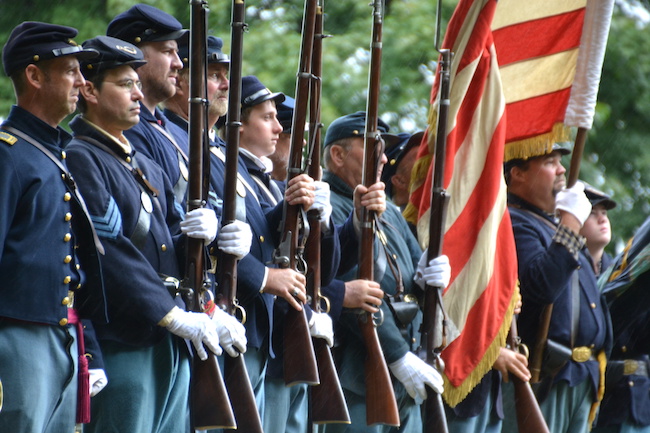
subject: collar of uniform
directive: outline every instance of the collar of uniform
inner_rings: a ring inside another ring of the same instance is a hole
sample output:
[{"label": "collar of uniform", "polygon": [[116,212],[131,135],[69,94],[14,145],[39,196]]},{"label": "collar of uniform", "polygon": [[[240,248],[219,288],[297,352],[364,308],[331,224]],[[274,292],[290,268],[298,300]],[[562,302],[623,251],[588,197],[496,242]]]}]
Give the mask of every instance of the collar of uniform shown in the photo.
[{"label": "collar of uniform", "polygon": [[333,173],[327,170],[323,172],[322,180],[330,185],[330,190],[338,194],[351,198],[353,197],[353,189],[339,177]]},{"label": "collar of uniform", "polygon": [[[156,117],[155,113],[151,113],[145,105],[140,100],[140,121],[143,122],[158,122],[158,118]],[[158,110],[158,108],[156,108],[156,113]]]},{"label": "collar of uniform", "polygon": [[4,123],[4,125],[13,127],[27,134],[40,143],[50,148],[51,151],[57,155],[61,153],[62,148],[71,140],[72,136],[60,127],[54,128],[28,111],[21,107],[14,105],[11,109],[9,115]]},{"label": "collar of uniform", "polygon": [[122,135],[123,142],[106,131],[102,128],[85,118],[84,116],[79,117],[91,127],[95,129],[105,138],[109,140],[117,146],[119,150],[123,152],[125,156],[129,156],[133,153],[133,149],[128,140]]},{"label": "collar of uniform", "polygon": [[249,160],[254,164],[256,168],[265,173],[267,168],[263,161],[258,157],[246,149],[240,147],[239,150],[240,154]]},{"label": "collar of uniform", "polygon": [[522,209],[527,210],[536,214],[548,220],[555,225],[559,224],[554,215],[545,212],[528,202],[522,198],[512,193],[508,193],[507,198],[508,202],[508,206]]},{"label": "collar of uniform", "polygon": [[166,108],[162,112],[163,114],[169,122],[173,123],[181,128],[185,131],[189,131],[189,125],[188,120],[184,118],[176,113]]}]

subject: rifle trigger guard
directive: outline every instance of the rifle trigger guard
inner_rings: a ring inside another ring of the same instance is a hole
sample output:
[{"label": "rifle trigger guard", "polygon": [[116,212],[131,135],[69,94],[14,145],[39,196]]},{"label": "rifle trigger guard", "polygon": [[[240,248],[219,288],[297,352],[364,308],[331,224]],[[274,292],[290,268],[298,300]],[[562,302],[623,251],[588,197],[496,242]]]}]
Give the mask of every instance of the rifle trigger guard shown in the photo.
[{"label": "rifle trigger guard", "polygon": [[246,310],[240,305],[236,299],[233,302],[233,309],[234,307],[233,314],[236,318],[237,317],[237,313],[238,311],[241,316],[241,318],[240,322],[243,326],[246,322],[247,318]]},{"label": "rifle trigger guard", "polygon": [[[373,322],[373,323],[376,328],[382,325],[384,321],[384,315],[383,310],[379,309],[378,312],[379,313],[372,313],[371,315]],[[379,317],[376,317],[375,314],[378,314]]]},{"label": "rifle trigger guard", "polygon": [[319,292],[318,296],[319,300],[319,305],[322,301],[325,305],[325,308],[321,308],[321,312],[328,313],[330,312],[331,306],[329,298],[325,296],[322,296]]},{"label": "rifle trigger guard", "polygon": [[529,357],[529,349],[527,345],[522,343],[520,344],[518,344],[517,350],[525,356],[527,360]]}]

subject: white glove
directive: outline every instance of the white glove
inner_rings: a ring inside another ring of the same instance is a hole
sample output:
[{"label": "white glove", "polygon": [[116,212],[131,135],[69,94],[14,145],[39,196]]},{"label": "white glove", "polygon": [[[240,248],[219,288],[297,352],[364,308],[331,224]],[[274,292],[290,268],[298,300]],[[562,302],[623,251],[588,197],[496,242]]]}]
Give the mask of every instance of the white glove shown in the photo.
[{"label": "white glove", "polygon": [[448,286],[451,276],[451,269],[448,257],[444,254],[433,259],[426,265],[428,249],[423,252],[423,253],[419,261],[414,278],[414,280],[420,287],[424,288],[425,284],[435,287],[444,288]]},{"label": "white glove", "polygon": [[246,332],[244,326],[234,317],[217,307],[211,320],[216,324],[221,346],[231,357],[237,357],[241,353],[245,353],[246,351],[247,339],[245,334]]},{"label": "white glove", "polygon": [[107,385],[108,381],[104,369],[89,369],[90,396],[92,397],[96,395]]},{"label": "white glove", "polygon": [[233,255],[239,260],[249,253],[252,241],[252,232],[250,227],[247,223],[237,220],[236,220],[220,228],[220,229],[217,241],[218,248],[225,253]]},{"label": "white glove", "polygon": [[216,328],[216,324],[206,313],[187,312],[175,307],[170,313],[172,319],[166,327],[172,333],[182,338],[190,340],[194,346],[197,354],[201,360],[207,360],[207,353],[204,349],[203,344],[216,355],[221,355],[222,350],[219,344],[219,336]]},{"label": "white glove", "polygon": [[312,312],[312,314],[309,325],[310,329],[310,335],[315,338],[321,338],[325,340],[329,347],[333,347],[333,341],[334,337],[333,326],[332,321],[330,317],[327,313],[322,313]]},{"label": "white glove", "polygon": [[394,376],[401,382],[410,396],[414,399],[416,404],[421,404],[427,397],[427,393],[425,385],[429,385],[433,390],[439,394],[443,393],[443,380],[438,371],[411,352],[407,352],[405,356],[389,365],[389,367]]},{"label": "white glove", "polygon": [[557,210],[562,210],[572,214],[577,218],[582,225],[590,215],[592,208],[591,204],[584,192],[584,184],[578,182],[572,187],[567,189],[565,188],[557,193],[555,209],[557,214]]},{"label": "white glove", "polygon": [[218,225],[218,220],[215,213],[212,209],[204,208],[197,208],[185,214],[185,218],[180,224],[181,231],[189,237],[200,239],[204,240],[205,245],[210,244],[215,239]]},{"label": "white glove", "polygon": [[319,221],[325,225],[325,228],[329,229],[329,222],[332,211],[332,207],[330,203],[330,187],[328,183],[320,181],[314,181],[315,188],[314,197],[314,202],[310,208],[319,211]]}]

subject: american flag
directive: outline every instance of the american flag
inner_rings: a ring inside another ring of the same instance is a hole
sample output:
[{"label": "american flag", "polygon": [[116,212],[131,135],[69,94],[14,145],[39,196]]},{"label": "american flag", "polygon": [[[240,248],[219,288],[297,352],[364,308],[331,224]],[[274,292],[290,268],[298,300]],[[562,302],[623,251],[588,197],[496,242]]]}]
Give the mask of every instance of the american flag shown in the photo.
[{"label": "american flag", "polygon": [[[452,341],[441,354],[446,365],[444,400],[453,407],[465,398],[491,368],[505,342],[511,321],[517,285],[517,260],[510,220],[506,205],[506,188],[503,178],[504,153],[515,152],[523,146],[552,146],[553,142],[568,138],[568,126],[590,127],[595,104],[594,77],[579,79],[581,68],[588,70],[602,61],[603,56],[583,49],[603,25],[590,24],[598,17],[612,13],[599,5],[613,0],[589,1],[599,7],[590,11],[585,0],[536,0],[525,2],[514,0],[460,0],[449,22],[442,46],[453,52],[444,185],[450,197],[444,236],[443,253],[450,257],[452,278],[442,297],[451,323],[448,339]],[[419,240],[423,247],[428,246],[428,228],[434,147],[440,83],[437,79],[432,88],[429,126],[421,144],[412,176],[410,203],[405,212],[406,218],[417,223]]]}]

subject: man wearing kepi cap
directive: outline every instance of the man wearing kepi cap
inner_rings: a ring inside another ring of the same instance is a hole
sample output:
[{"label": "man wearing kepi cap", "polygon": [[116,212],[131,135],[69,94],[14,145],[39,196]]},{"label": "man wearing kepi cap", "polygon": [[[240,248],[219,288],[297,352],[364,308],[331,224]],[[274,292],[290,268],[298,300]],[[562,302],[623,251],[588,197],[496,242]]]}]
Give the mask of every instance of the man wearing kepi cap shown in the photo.
[{"label": "man wearing kepi cap", "polygon": [[107,325],[97,325],[97,333],[104,356],[109,385],[93,402],[92,422],[86,427],[89,432],[122,431],[187,431],[189,427],[187,404],[189,385],[189,354],[181,338],[190,339],[202,359],[206,349],[221,353],[220,345],[226,350],[245,352],[245,332],[242,325],[222,310],[216,309],[212,318],[205,314],[184,311],[181,297],[168,291],[160,276],[182,278],[177,263],[184,263],[175,246],[186,240],[181,234],[211,242],[216,235],[216,223],[190,228],[176,210],[171,185],[159,166],[144,155],[135,151],[122,133],[138,123],[142,96],[137,70],[145,64],[141,50],[128,43],[108,36],[99,36],[82,44],[98,51],[100,57],[80,64],[87,81],[82,90],[81,114],[69,124],[76,136],[68,147],[69,163],[81,190],[88,196],[87,206],[107,251],[102,260],[102,270],[107,286],[108,311],[111,322]]},{"label": "man wearing kepi cap", "polygon": [[141,122],[124,133],[135,149],[149,157],[161,166],[173,185],[176,201],[181,211],[184,207],[188,176],[188,144],[185,136],[169,122],[157,105],[175,95],[179,71],[184,67],[178,55],[178,41],[188,37],[187,30],[172,16],[152,6],[144,4],[138,4],[118,15],[109,23],[106,35],[130,42],[142,50],[147,63],[137,71],[142,83],[143,98],[140,102],[141,108]]},{"label": "man wearing kepi cap", "polygon": [[604,251],[605,247],[610,243],[612,234],[610,221],[608,215],[608,211],[616,207],[617,203],[608,195],[584,181],[578,181],[584,184],[585,189],[585,193],[592,206],[592,210],[589,216],[583,225],[580,234],[585,237],[585,243],[589,253],[595,274],[597,278],[612,263],[612,257]]},{"label": "man wearing kepi cap", "polygon": [[[206,92],[209,103],[208,112],[208,127],[213,128],[219,118],[226,114],[228,106],[228,97],[229,85],[228,74],[230,61],[228,55],[223,53],[223,39],[211,35],[207,37],[207,73]],[[178,54],[183,64],[183,69],[179,70],[175,95],[165,101],[163,114],[173,123],[187,133],[188,129],[189,110],[190,82],[189,57],[190,48],[188,39],[179,40],[179,49]],[[222,140],[211,132],[211,140],[216,141]]]},{"label": "man wearing kepi cap", "polygon": [[[387,206],[384,213],[378,212],[377,234],[374,246],[374,281],[357,280],[358,265],[341,275],[341,279],[354,284],[346,284],[343,304],[345,308],[336,327],[338,366],[352,422],[350,426],[328,424],[325,429],[327,433],[348,431],[353,432],[422,431],[420,405],[427,397],[426,384],[440,393],[443,389],[443,379],[438,372],[410,351],[417,348],[418,326],[422,316],[414,302],[411,317],[394,315],[392,305],[405,299],[405,295],[413,297],[422,295],[418,287],[425,282],[442,288],[448,284],[451,273],[447,256],[439,256],[426,265],[426,258],[396,206]],[[332,219],[338,224],[344,223],[354,211],[353,197],[366,189],[362,184],[366,113],[361,111],[338,118],[331,123],[326,132],[323,158],[326,169],[322,179],[331,185]],[[399,429],[386,426],[366,426],[366,385],[364,381],[364,361],[366,357],[364,342],[357,320],[357,308],[373,313],[383,312],[384,321],[377,329],[384,357],[394,377],[393,384],[399,409],[401,425]],[[378,182],[367,189],[384,196],[384,182]],[[389,126],[379,118],[378,129],[382,135],[389,132]],[[382,152],[379,171],[388,160]],[[359,216],[355,211],[354,220],[358,221]]]},{"label": "man wearing kepi cap", "polygon": [[[104,324],[107,319],[98,253],[102,249],[84,205],[66,166],[66,154],[62,149],[71,138],[58,124],[75,110],[80,88],[85,84],[79,69],[79,60],[98,56],[96,51],[85,49],[73,42],[78,30],[69,27],[39,22],[23,22],[11,31],[2,53],[4,71],[11,78],[17,101],[0,129],[0,267],[3,277],[0,287],[0,370],[4,391],[4,403],[0,416],[0,432],[69,432],[74,429],[76,408],[78,422],[87,422],[89,384],[87,374],[77,376],[87,365],[79,316]],[[97,352],[93,352],[95,374],[101,369],[101,358]],[[88,332],[93,326],[84,320]]]},{"label": "man wearing kepi cap", "polygon": [[[524,343],[533,349],[537,341],[542,313],[549,304],[553,305],[537,397],[548,425],[553,433],[586,431],[592,422],[603,391],[606,354],[611,347],[612,335],[608,309],[597,288],[595,275],[584,248],[585,240],[579,233],[593,209],[584,191],[584,185],[580,183],[565,189],[565,170],[561,163],[561,156],[570,152],[557,144],[520,142],[507,146],[505,153],[505,175],[508,186],[508,204],[516,243],[523,307],[518,319],[519,333]],[[535,366],[529,366],[533,375]]]},{"label": "man wearing kepi cap", "polygon": [[[268,357],[282,356],[281,335],[275,336],[278,327],[274,322],[290,308],[298,310],[306,307],[305,276],[291,268],[282,269],[272,264],[282,218],[284,202],[308,209],[314,205],[315,188],[313,180],[307,175],[299,175],[290,181],[286,189],[270,178],[262,159],[274,152],[282,128],[277,119],[276,105],[285,99],[284,94],[271,92],[254,76],[242,77],[240,144],[240,179],[244,187],[238,189],[238,195],[246,197],[246,218],[253,232],[253,243],[250,254],[243,258],[239,265],[237,296],[252,319],[246,323],[250,349],[246,359],[249,375],[255,391],[261,415],[266,427],[266,420],[274,417],[282,422],[286,422],[287,412],[265,412],[265,404],[273,398],[265,398],[265,377]],[[332,339],[331,322],[325,314],[310,314],[308,310],[312,336]],[[329,252],[338,252],[338,240],[331,231],[324,239]],[[331,275],[338,262],[325,265],[321,275]],[[306,398],[306,386],[295,385],[303,391],[299,397]],[[304,426],[307,418],[298,414],[300,423]],[[283,363],[279,362],[280,376]],[[276,369],[273,378],[279,377]],[[326,213],[321,206],[319,212]],[[282,381],[280,391],[285,387]]]}]

